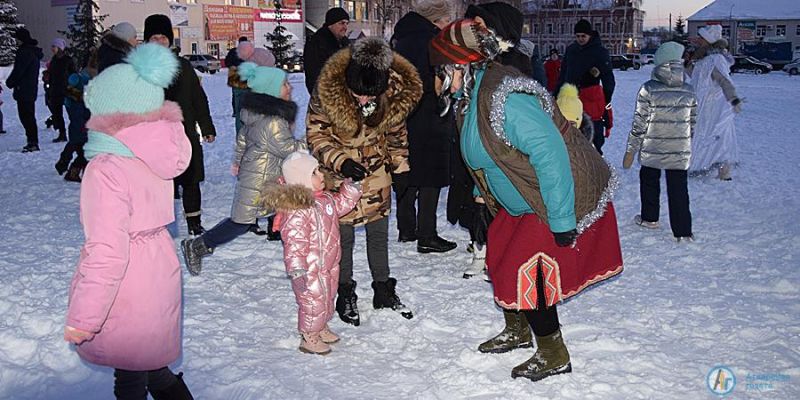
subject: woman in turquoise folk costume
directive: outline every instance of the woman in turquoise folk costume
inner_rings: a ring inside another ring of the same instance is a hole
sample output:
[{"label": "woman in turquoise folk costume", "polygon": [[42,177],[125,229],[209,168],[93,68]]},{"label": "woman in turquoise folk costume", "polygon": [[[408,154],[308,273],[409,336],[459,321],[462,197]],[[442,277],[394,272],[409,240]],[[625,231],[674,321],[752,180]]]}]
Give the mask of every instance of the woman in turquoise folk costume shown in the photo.
[{"label": "woman in turquoise folk costume", "polygon": [[[556,304],[580,292],[589,286],[622,272],[622,260],[615,215],[611,197],[616,185],[613,172],[584,136],[562,114],[545,88],[513,68],[494,61],[497,56],[510,48],[511,44],[495,34],[479,20],[464,19],[455,22],[441,31],[430,43],[431,64],[437,66],[437,83],[442,107],[446,110],[453,103],[457,115],[462,155],[476,182],[479,193],[495,216],[489,228],[486,261],[496,303],[506,311],[506,328],[493,339],[499,342],[513,338],[510,342],[489,352],[501,352],[532,345],[528,325],[533,332],[537,348],[532,358],[512,369],[512,378],[523,377],[536,381],[553,375],[571,372],[570,357],[561,334]],[[519,318],[509,318],[517,310]]]}]

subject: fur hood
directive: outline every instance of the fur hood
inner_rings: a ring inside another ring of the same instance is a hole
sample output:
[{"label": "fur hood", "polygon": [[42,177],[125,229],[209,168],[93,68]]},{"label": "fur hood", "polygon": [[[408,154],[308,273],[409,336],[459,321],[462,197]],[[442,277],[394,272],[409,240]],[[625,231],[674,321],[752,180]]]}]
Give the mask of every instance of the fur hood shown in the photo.
[{"label": "fur hood", "polygon": [[241,108],[256,114],[267,116],[275,116],[284,119],[290,123],[294,123],[297,112],[297,104],[292,101],[287,101],[273,96],[251,92],[244,93],[241,99]]},{"label": "fur hood", "polygon": [[101,45],[105,45],[114,50],[118,52],[126,54],[130,52],[133,47],[126,41],[122,39],[111,33],[108,33],[101,38]]},{"label": "fur hood", "polygon": [[127,113],[115,113],[104,115],[92,116],[86,124],[86,128],[112,136],[125,129],[141,123],[152,122],[163,120],[170,122],[180,122],[183,120],[182,111],[177,103],[170,101],[165,101],[162,107],[151,112],[143,114]]},{"label": "fur hood", "polygon": [[[339,132],[353,135],[360,131],[360,120],[355,102],[346,84],[345,71],[351,58],[351,50],[347,47],[333,55],[324,66],[319,77],[316,96],[322,109]],[[400,55],[394,53],[389,75],[388,90],[384,93],[387,103],[385,117],[378,126],[372,129],[385,131],[404,122],[410,112],[414,109],[422,94],[422,83],[414,66]]]},{"label": "fur hood", "polygon": [[264,188],[262,192],[261,201],[263,209],[281,211],[285,212],[306,209],[313,207],[315,202],[314,195],[311,189],[301,185],[289,185],[277,183],[269,183]]}]

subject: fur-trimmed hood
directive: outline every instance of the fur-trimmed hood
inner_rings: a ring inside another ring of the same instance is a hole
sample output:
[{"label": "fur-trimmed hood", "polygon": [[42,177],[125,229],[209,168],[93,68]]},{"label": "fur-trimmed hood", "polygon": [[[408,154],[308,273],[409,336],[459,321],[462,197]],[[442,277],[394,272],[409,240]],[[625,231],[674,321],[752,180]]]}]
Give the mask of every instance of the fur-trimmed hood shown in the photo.
[{"label": "fur-trimmed hood", "polygon": [[115,113],[103,115],[92,116],[86,124],[87,129],[103,133],[114,137],[118,132],[125,129],[141,123],[161,121],[164,120],[170,122],[182,122],[183,118],[181,109],[177,103],[170,101],[165,101],[162,107],[154,111],[145,114],[127,113]]},{"label": "fur-trimmed hood", "polygon": [[[351,50],[347,48],[336,53],[327,61],[320,74],[315,95],[317,96],[322,109],[340,134],[345,133],[353,135],[360,131],[360,120],[359,111],[354,98],[347,86],[345,76],[345,71],[351,58]],[[400,55],[394,53],[389,75],[389,81],[388,88],[384,95],[387,101],[385,117],[375,129],[381,131],[403,123],[410,112],[414,109],[422,94],[422,83],[414,66]]]},{"label": "fur-trimmed hood", "polygon": [[261,202],[264,210],[272,210],[285,212],[306,209],[313,207],[315,202],[313,190],[301,185],[290,185],[278,183],[268,183],[262,191],[262,198]]},{"label": "fur-trimmed hood", "polygon": [[271,117],[272,116],[281,118],[289,122],[290,124],[294,122],[297,112],[297,104],[292,101],[288,101],[269,95],[251,92],[247,92],[242,95],[240,102],[242,110],[247,110],[255,114]]}]

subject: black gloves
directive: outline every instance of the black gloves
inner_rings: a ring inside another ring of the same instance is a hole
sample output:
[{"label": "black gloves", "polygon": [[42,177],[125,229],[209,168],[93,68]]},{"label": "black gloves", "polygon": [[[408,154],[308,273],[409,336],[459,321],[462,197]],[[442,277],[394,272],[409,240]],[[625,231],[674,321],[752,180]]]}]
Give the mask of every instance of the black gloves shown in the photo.
[{"label": "black gloves", "polygon": [[351,159],[346,159],[342,164],[340,169],[342,174],[346,177],[350,178],[354,181],[359,181],[364,179],[368,170],[365,167]]},{"label": "black gloves", "polygon": [[571,246],[577,238],[577,232],[574,228],[573,230],[565,232],[559,233],[553,233],[555,240],[556,244],[560,247],[564,247]]}]

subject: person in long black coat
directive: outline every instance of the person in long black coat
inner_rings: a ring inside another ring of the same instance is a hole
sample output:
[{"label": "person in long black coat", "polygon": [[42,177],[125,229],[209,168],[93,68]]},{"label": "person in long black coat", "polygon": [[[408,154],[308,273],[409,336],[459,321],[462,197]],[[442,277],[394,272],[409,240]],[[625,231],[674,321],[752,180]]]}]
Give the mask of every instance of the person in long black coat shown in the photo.
[{"label": "person in long black coat", "polygon": [[68,82],[68,77],[76,71],[75,64],[71,57],[67,55],[65,51],[66,45],[66,40],[57,37],[52,43],[53,56],[50,61],[47,69],[48,73],[49,93],[47,105],[52,115],[53,127],[58,133],[58,137],[53,140],[54,143],[65,141],[67,140],[66,131],[66,126],[64,116],[64,103]]},{"label": "person in long black coat", "polygon": [[309,93],[312,94],[321,71],[327,61],[333,54],[349,45],[349,40],[347,36],[347,31],[350,18],[346,11],[342,8],[337,7],[329,9],[326,13],[325,24],[306,41],[303,54],[305,78],[305,83]]},{"label": "person in long black coat", "polygon": [[[179,176],[174,181],[182,190],[183,207],[190,235],[196,236],[204,232],[201,222],[201,197],[200,184],[204,179],[204,169],[203,152],[200,140],[200,135],[207,143],[215,142],[216,132],[210,114],[207,97],[194,70],[189,61],[182,57],[178,57],[180,64],[179,74],[165,92],[165,99],[178,103],[182,111],[185,132],[192,145],[192,155],[189,167]],[[145,42],[158,43],[167,47],[172,46],[173,36],[171,23],[167,15],[155,14],[146,18],[144,36]],[[201,135],[197,134],[196,125],[200,127]]]},{"label": "person in long black coat", "polygon": [[38,85],[40,61],[43,57],[42,49],[38,47],[38,41],[32,38],[28,30],[24,28],[19,28],[14,36],[19,46],[16,53],[12,70],[6,80],[6,85],[13,90],[13,98],[17,102],[18,114],[21,123],[25,130],[27,142],[22,151],[27,152],[39,151],[38,140],[38,129],[35,117],[35,103],[38,93]]},{"label": "person in long black coat", "polygon": [[400,242],[417,241],[417,250],[422,253],[451,251],[457,245],[438,236],[436,225],[438,202],[441,188],[450,185],[450,159],[451,141],[455,136],[455,123],[452,112],[440,118],[437,96],[434,89],[435,72],[429,61],[428,46],[433,37],[450,22],[450,8],[445,0],[418,1],[415,10],[408,13],[399,20],[395,27],[392,41],[395,51],[404,57],[416,67],[423,84],[423,95],[416,108],[407,120],[410,172],[393,176],[393,184],[397,200],[397,218]]}]

